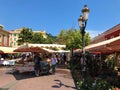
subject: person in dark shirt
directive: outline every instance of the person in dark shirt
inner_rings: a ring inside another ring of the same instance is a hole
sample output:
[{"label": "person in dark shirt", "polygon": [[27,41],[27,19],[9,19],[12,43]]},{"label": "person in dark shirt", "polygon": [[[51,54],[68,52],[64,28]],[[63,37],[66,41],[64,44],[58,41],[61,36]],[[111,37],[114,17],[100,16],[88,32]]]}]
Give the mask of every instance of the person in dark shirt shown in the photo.
[{"label": "person in dark shirt", "polygon": [[35,75],[38,76],[39,76],[40,72],[40,63],[41,59],[39,55],[39,53],[34,53],[34,65]]},{"label": "person in dark shirt", "polygon": [[67,62],[67,58],[65,54],[65,52],[63,56],[64,64],[68,63]]}]

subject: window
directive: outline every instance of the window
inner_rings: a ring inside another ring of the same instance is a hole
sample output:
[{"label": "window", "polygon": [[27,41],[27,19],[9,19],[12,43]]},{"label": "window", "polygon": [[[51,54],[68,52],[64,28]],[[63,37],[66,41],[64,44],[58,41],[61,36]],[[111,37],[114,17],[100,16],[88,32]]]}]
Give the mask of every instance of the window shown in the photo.
[{"label": "window", "polygon": [[10,44],[11,48],[12,46],[12,41]]},{"label": "window", "polygon": [[4,45],[7,45],[7,36],[2,37],[4,38],[4,42],[3,40]]},{"label": "window", "polygon": [[13,35],[16,36],[16,34]]},{"label": "window", "polygon": [[15,41],[14,43],[14,47],[16,45]]},{"label": "window", "polygon": [[14,41],[16,41],[16,38],[14,38]]}]

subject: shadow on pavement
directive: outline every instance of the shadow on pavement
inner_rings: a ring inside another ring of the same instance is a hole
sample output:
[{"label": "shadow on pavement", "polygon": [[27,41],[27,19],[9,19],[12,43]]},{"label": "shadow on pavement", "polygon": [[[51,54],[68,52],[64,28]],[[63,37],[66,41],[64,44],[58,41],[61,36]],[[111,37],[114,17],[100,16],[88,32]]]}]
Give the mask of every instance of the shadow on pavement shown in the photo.
[{"label": "shadow on pavement", "polygon": [[9,90],[9,88],[0,88],[0,90]]},{"label": "shadow on pavement", "polygon": [[[31,78],[36,78],[35,74],[33,73],[35,72],[26,72],[22,73],[15,73],[13,74],[16,80],[19,80]],[[39,77],[47,75],[52,75],[50,74],[43,74],[39,76]]]},{"label": "shadow on pavement", "polygon": [[26,79],[30,78],[34,78],[35,76],[33,73],[29,72],[25,73],[15,73],[13,74],[16,80]]},{"label": "shadow on pavement", "polygon": [[56,85],[51,86],[54,88],[61,88],[63,86],[67,88],[72,88],[76,90],[76,88],[65,84],[60,81],[62,80],[54,80],[56,83]]}]

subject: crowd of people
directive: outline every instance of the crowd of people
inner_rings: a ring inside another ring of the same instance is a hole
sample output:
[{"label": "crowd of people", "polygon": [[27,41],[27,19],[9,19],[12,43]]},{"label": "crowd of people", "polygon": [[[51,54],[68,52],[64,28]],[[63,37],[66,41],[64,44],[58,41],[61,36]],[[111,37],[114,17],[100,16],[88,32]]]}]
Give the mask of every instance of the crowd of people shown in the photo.
[{"label": "crowd of people", "polygon": [[65,65],[67,61],[67,58],[65,54],[62,56],[61,55],[62,60],[61,58],[60,60],[60,55],[56,54],[48,54],[50,55],[44,54],[42,59],[42,57],[40,57],[39,53],[34,53],[34,61],[35,65],[34,63],[35,75],[38,76],[39,76],[42,70],[42,65],[40,64],[43,60],[45,62],[49,73],[51,68],[51,73],[54,74],[55,74],[56,70],[56,65],[58,64],[62,64],[64,62]]},{"label": "crowd of people", "polygon": [[21,60],[18,62],[16,63],[20,63],[25,64],[27,62],[34,62],[34,67],[35,75],[38,76],[43,72],[43,68],[46,69],[47,73],[55,74],[56,70],[56,65],[61,64],[66,64],[67,60],[67,57],[65,53],[61,54],[60,53],[44,54],[38,53],[34,52],[36,53],[22,54],[21,56]]}]

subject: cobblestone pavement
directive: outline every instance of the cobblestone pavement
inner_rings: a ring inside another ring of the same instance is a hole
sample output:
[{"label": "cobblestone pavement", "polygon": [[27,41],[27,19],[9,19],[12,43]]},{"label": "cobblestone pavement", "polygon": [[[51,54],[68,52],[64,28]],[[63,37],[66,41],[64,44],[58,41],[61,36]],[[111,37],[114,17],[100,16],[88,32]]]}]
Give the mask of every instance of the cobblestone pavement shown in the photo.
[{"label": "cobblestone pavement", "polygon": [[7,74],[5,73],[5,69],[0,69],[0,90],[76,90],[75,87],[74,83],[69,70],[65,69],[57,69],[56,73],[53,76],[52,74],[46,75],[42,75],[38,77],[34,76],[34,74],[32,73],[11,74]]}]

